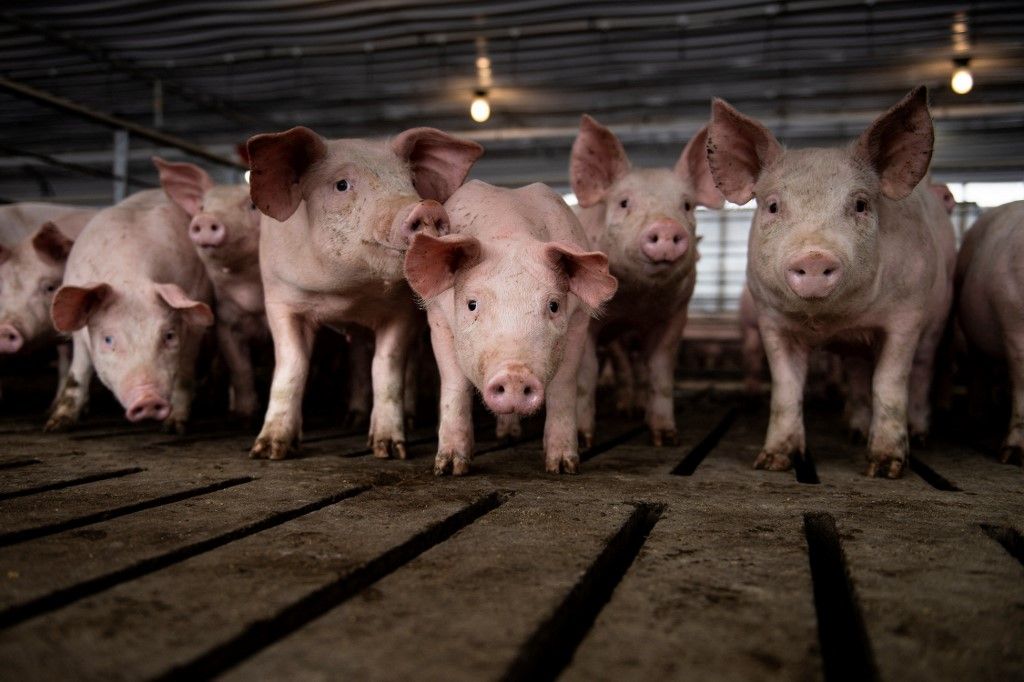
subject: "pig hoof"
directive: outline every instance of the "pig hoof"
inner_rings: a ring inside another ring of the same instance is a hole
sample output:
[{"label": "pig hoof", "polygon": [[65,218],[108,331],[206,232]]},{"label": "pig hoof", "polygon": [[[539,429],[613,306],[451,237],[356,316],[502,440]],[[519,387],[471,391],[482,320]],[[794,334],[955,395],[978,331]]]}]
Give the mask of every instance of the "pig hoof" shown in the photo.
[{"label": "pig hoof", "polygon": [[868,441],[868,435],[864,430],[858,427],[850,427],[848,433],[849,439],[853,445],[865,445]]},{"label": "pig hoof", "polygon": [[545,469],[547,473],[558,474],[578,474],[579,471],[580,461],[578,454],[574,453],[564,455],[546,458]]},{"label": "pig hoof", "polygon": [[181,419],[169,418],[163,422],[161,428],[163,432],[169,434],[184,435],[186,432],[186,421]]},{"label": "pig hoof", "polygon": [[346,430],[360,430],[365,428],[368,426],[369,422],[368,414],[366,412],[359,410],[349,410],[344,419],[341,427]]},{"label": "pig hoof", "polygon": [[250,457],[254,459],[260,459],[281,460],[290,456],[296,449],[292,440],[273,439],[268,437],[259,437],[250,452]]},{"label": "pig hoof", "polygon": [[449,474],[456,476],[462,476],[468,474],[470,467],[470,457],[459,453],[451,452],[438,452],[435,459],[434,472],[435,476],[442,476]]},{"label": "pig hoof", "polygon": [[53,415],[48,420],[44,426],[42,431],[49,433],[59,433],[66,432],[72,429],[77,421],[71,417],[66,415]]},{"label": "pig hoof", "polygon": [[590,450],[593,446],[593,442],[594,440],[592,432],[580,431],[578,433],[578,445],[581,450]]},{"label": "pig hoof", "polygon": [[372,445],[373,451],[373,456],[379,459],[387,459],[393,456],[404,461],[407,457],[407,453],[404,441],[393,441],[389,439],[382,439],[380,440],[375,440]]},{"label": "pig hoof", "polygon": [[928,443],[928,432],[919,432],[917,433],[911,433],[910,440],[911,446],[917,448],[926,448]]},{"label": "pig hoof", "polygon": [[999,459],[1001,463],[1008,464],[1024,464],[1024,448],[1016,445],[1006,445],[1001,448]]},{"label": "pig hoof", "polygon": [[406,430],[411,431],[415,428],[416,420],[415,416],[405,416],[405,426]]},{"label": "pig hoof", "polygon": [[[770,471],[786,471],[792,468],[792,459],[789,453],[770,453],[766,451],[762,451],[755,460],[754,465],[754,469],[762,469]],[[796,456],[802,457],[801,453],[796,453]]]},{"label": "pig hoof", "polygon": [[496,439],[505,442],[516,442],[521,436],[522,432],[521,421],[516,415],[498,415],[496,423]]},{"label": "pig hoof", "polygon": [[652,429],[651,434],[652,438],[652,442],[655,447],[670,446],[679,446],[679,438],[676,429]]},{"label": "pig hoof", "polygon": [[904,460],[893,457],[882,457],[870,460],[865,475],[872,478],[882,478],[897,479],[901,477],[904,469]]}]

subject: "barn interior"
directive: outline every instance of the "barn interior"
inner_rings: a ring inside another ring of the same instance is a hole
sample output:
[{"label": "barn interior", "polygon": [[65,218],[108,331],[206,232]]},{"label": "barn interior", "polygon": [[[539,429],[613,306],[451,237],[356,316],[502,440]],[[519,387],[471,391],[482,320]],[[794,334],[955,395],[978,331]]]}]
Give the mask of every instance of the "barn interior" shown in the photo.
[{"label": "barn interior", "polygon": [[[765,367],[753,395],[745,383],[739,310],[754,203],[696,210],[701,257],[674,380],[679,444],[653,448],[641,415],[616,411],[614,379],[600,388],[598,429],[577,477],[543,473],[543,417],[530,418],[516,443],[494,437],[494,419],[477,400],[475,469],[467,478],[436,478],[431,470],[437,445],[437,374],[423,371],[406,460],[378,460],[366,444],[366,428],[346,421],[348,344],[338,333],[319,335],[306,400],[301,456],[280,462],[248,459],[261,419],[240,422],[227,417],[227,378],[212,341],[203,351],[193,419],[185,435],[127,423],[111,393],[95,382],[90,412],[71,433],[43,433],[58,364],[53,348],[0,357],[0,659],[16,679],[345,678],[376,679],[1018,679],[1024,669],[1024,537],[1021,467],[998,461],[1010,409],[1006,386],[980,420],[969,416],[966,378],[949,359],[950,400],[936,413],[929,442],[914,447],[901,480],[865,478],[865,446],[846,435],[841,385],[824,366],[811,373],[805,404],[809,455],[788,473],[753,470],[768,425],[770,378]],[[256,0],[247,3],[128,0],[14,0],[0,9],[0,203],[36,202],[103,207],[161,183],[151,157],[199,164],[219,183],[247,183],[244,143],[253,135],[304,125],[329,138],[385,138],[417,126],[433,126],[485,147],[469,176],[504,188],[544,182],[574,206],[568,159],[584,113],[612,129],[637,167],[672,167],[689,139],[707,123],[715,96],[761,121],[789,148],[844,146],[913,87],[925,84],[936,134],[929,179],[946,184],[956,201],[950,216],[958,242],[985,209],[1024,198],[1024,4],[869,0],[576,2]],[[270,343],[258,352],[257,385],[265,397],[275,362]]]}]

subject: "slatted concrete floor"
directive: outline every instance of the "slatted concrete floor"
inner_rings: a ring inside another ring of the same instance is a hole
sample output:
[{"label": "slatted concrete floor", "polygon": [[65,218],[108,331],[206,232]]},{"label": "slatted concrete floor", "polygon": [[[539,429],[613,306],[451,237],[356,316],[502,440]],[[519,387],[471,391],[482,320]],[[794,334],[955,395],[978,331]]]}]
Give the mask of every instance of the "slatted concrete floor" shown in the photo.
[{"label": "slatted concrete floor", "polygon": [[250,438],[207,421],[196,435],[178,438],[95,419],[70,436],[41,435],[30,421],[0,421],[0,677],[10,680],[223,678],[232,679],[637,679],[867,679],[900,680],[1021,679],[1024,675],[1024,524],[1023,473],[975,450],[946,443],[915,453],[913,470],[898,482],[863,478],[863,449],[847,442],[835,415],[812,413],[808,429],[814,463],[795,474],[755,472],[750,467],[764,432],[764,410],[738,409],[729,397],[703,394],[680,401],[682,445],[654,450],[635,424],[606,420],[580,477],[545,476],[538,439],[507,448],[482,436],[473,476],[456,480],[432,477],[433,433],[415,431],[410,461],[377,461],[368,455],[363,438],[327,427],[309,430],[303,459],[257,463],[245,457]]}]

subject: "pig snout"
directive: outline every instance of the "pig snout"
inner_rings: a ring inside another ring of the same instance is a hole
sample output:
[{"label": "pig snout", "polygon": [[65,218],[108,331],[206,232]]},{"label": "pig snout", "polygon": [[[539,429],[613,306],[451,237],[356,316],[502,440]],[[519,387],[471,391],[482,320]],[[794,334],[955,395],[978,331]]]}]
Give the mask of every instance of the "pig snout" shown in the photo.
[{"label": "pig snout", "polygon": [[24,338],[14,325],[8,323],[0,324],[0,353],[15,353],[21,349],[24,342]]},{"label": "pig snout", "polygon": [[133,391],[126,410],[126,418],[132,422],[138,422],[146,419],[163,420],[169,416],[170,408],[168,401],[163,398],[153,389],[149,387],[144,387]]},{"label": "pig snout", "polygon": [[203,248],[214,248],[222,244],[226,237],[226,230],[224,225],[213,216],[201,214],[192,219],[189,230],[189,235],[194,244]]},{"label": "pig snout", "polygon": [[842,266],[838,259],[830,253],[817,250],[803,253],[791,260],[787,267],[786,278],[788,284],[792,291],[802,298],[807,299],[824,298],[831,294],[842,278]]},{"label": "pig snout", "polygon": [[524,366],[510,366],[500,370],[488,382],[484,390],[484,400],[490,410],[496,414],[516,414],[525,416],[535,413],[544,403],[544,387],[540,380]]},{"label": "pig snout", "polygon": [[675,220],[658,220],[647,227],[641,234],[641,250],[648,259],[655,263],[670,263],[680,258],[686,253],[689,243],[689,236],[685,226]]},{"label": "pig snout", "polygon": [[425,232],[433,236],[443,236],[449,233],[449,217],[443,206],[434,200],[424,200],[414,205],[406,217],[400,221],[392,237],[393,243],[407,248],[410,241],[415,234]]}]

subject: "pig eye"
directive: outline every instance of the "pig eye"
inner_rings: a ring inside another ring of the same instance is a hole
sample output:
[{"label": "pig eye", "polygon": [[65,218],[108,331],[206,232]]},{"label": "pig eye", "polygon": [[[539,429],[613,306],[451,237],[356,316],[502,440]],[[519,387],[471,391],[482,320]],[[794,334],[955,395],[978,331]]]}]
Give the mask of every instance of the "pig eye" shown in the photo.
[{"label": "pig eye", "polygon": [[478,305],[476,300],[471,299],[467,301],[467,306],[469,311],[476,311],[477,309],[477,305]]},{"label": "pig eye", "polygon": [[250,205],[250,210],[255,211],[257,208],[255,204],[251,202]]},{"label": "pig eye", "polygon": [[619,203],[620,207],[623,208],[627,208],[628,206],[628,199],[622,199]]},{"label": "pig eye", "polygon": [[551,300],[548,304],[549,311],[552,313],[557,313],[559,309],[559,304],[556,300]]},{"label": "pig eye", "polygon": [[169,343],[174,341],[176,339],[176,335],[175,331],[171,330],[164,331],[163,337],[164,341]]},{"label": "pig eye", "polygon": [[340,192],[346,192],[350,187],[350,183],[345,179],[341,179],[336,184],[336,190]]},{"label": "pig eye", "polygon": [[684,203],[684,210],[688,212],[692,209],[692,205],[691,202],[687,201],[685,202]]},{"label": "pig eye", "polygon": [[114,340],[112,335],[105,335],[103,338],[103,342],[106,347],[113,347],[113,344]]},{"label": "pig eye", "polygon": [[857,199],[855,205],[855,211],[858,213],[865,213],[867,209],[867,203],[862,199]]},{"label": "pig eye", "polygon": [[58,286],[55,282],[49,282],[44,285],[44,292],[48,294],[54,293],[57,290]]},{"label": "pig eye", "polygon": [[768,205],[768,209],[769,213],[774,214],[778,213],[778,201],[771,201]]}]

